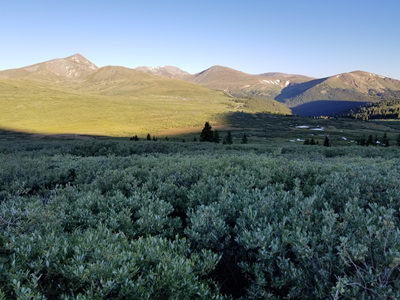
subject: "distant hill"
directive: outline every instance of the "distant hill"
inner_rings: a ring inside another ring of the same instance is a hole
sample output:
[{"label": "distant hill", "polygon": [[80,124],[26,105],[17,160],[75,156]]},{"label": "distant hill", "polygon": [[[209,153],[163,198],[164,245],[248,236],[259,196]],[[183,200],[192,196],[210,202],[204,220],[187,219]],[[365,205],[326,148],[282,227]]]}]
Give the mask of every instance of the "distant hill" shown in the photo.
[{"label": "distant hill", "polygon": [[[271,72],[254,75],[249,74],[223,66],[213,66],[201,72],[191,75],[180,73],[174,77],[184,80],[215,90],[220,90],[234,97],[245,98],[273,99],[286,105],[296,114],[303,116],[313,116],[330,115],[372,102],[395,99],[400,99],[400,81],[376,74],[360,71],[339,74],[329,77],[316,79],[302,75],[289,74],[278,72]],[[173,76],[168,74],[165,69],[160,67],[156,68],[141,67],[143,71],[159,76]]]},{"label": "distant hill", "polygon": [[186,76],[190,76],[191,74],[176,67],[172,66],[161,66],[153,67],[141,66],[134,69],[136,70],[163,77],[171,78],[180,79]]},{"label": "distant hill", "polygon": [[0,78],[6,79],[13,78],[20,78],[36,80],[55,81],[72,81],[81,80],[99,68],[80,54],[76,54],[65,58],[59,59],[55,59],[48,61],[21,68],[0,71]]},{"label": "distant hill", "polygon": [[[253,75],[222,66],[214,66],[203,71],[192,75],[176,67],[171,66],[159,67],[139,67],[134,69],[118,66],[108,66],[99,68],[80,54],[76,54],[65,58],[56,59],[17,69],[0,71],[0,102],[0,126],[20,126],[25,122],[35,131],[42,126],[37,125],[46,119],[51,125],[47,125],[42,128],[56,128],[67,114],[82,115],[89,119],[97,120],[100,116],[110,120],[110,126],[104,127],[100,131],[120,132],[122,128],[136,128],[137,132],[151,128],[158,130],[173,127],[197,126],[215,114],[232,111],[257,112],[268,112],[282,114],[294,113],[303,116],[313,116],[330,115],[353,108],[353,113],[360,115],[355,107],[369,103],[400,100],[400,81],[371,73],[358,71],[318,79],[305,76],[275,72]],[[76,123],[64,123],[75,124],[75,128],[89,128],[87,120],[83,123],[81,117],[76,117]],[[398,111],[385,111],[381,103],[380,110],[385,116]],[[363,107],[367,110],[366,116],[378,115]],[[26,122],[21,119],[22,111],[24,111]],[[114,109],[111,103],[120,103]],[[125,120],[123,125],[116,125]],[[63,112],[60,117],[58,110]],[[29,111],[23,110],[29,106]]]},{"label": "distant hill", "polygon": [[[275,100],[284,103],[296,113],[301,112],[300,115],[313,115],[307,114],[307,110],[312,107],[314,102],[319,103],[322,101],[330,101],[330,109],[326,111],[327,107],[320,107],[325,109],[324,115],[335,113],[356,106],[364,104],[368,102],[375,102],[383,100],[400,99],[400,81],[379,75],[374,74],[361,71],[354,71],[356,72],[345,73],[321,79],[316,79],[298,84],[289,86],[283,89],[280,95],[276,96]],[[314,112],[318,114],[323,111],[318,109]]]},{"label": "distant hill", "polygon": [[215,91],[209,89],[192,83],[174,79],[157,76],[133,69],[117,66],[107,66],[98,69],[85,78],[81,83],[76,85],[75,88],[82,92],[88,92],[111,96],[117,95],[120,96],[158,95],[171,96],[187,97],[196,98],[209,96],[214,97],[223,93]]},{"label": "distant hill", "polygon": [[132,69],[118,66],[108,66],[99,68],[79,54],[62,59],[57,59],[27,67],[0,72],[0,128],[10,130],[50,134],[82,134],[132,136],[134,134],[143,135],[171,128],[184,128],[204,125],[205,121],[216,122],[213,116],[223,113],[239,111],[250,112],[267,111],[273,113],[288,114],[292,113],[286,106],[274,100],[249,98],[243,99],[235,98],[222,91],[214,90],[191,82],[158,76]]},{"label": "distant hill", "polygon": [[334,115],[341,117],[346,117],[365,120],[374,119],[400,119],[400,96],[399,99],[393,100],[385,100],[373,103],[368,103],[364,105],[356,107],[347,111],[343,111]]},{"label": "distant hill", "polygon": [[272,99],[279,95],[282,89],[292,84],[300,83],[312,79],[305,76],[285,74],[283,73],[265,73],[268,75],[252,75],[226,67],[220,66],[215,66],[186,78],[183,79],[212,89],[222,90],[236,97],[252,97],[268,99]]}]

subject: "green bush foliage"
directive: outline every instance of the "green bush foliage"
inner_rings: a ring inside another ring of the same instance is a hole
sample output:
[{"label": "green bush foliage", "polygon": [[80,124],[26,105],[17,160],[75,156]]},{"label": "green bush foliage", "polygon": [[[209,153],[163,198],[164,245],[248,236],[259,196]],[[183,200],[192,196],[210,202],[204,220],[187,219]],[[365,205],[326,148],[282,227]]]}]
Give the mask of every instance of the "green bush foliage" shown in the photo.
[{"label": "green bush foliage", "polygon": [[137,142],[117,143],[95,141],[78,143],[66,148],[41,151],[14,151],[0,155],[0,299],[225,299],[229,298],[256,299],[395,299],[400,297],[400,164],[397,147],[357,147],[351,148],[299,147],[295,149],[268,149],[247,145],[224,145],[212,143]]}]

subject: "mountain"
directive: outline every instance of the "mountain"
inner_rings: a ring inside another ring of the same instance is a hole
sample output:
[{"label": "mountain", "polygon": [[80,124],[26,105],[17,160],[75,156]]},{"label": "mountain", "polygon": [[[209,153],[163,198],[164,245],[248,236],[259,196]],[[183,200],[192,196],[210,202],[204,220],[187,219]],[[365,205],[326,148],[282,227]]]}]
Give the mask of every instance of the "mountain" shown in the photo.
[{"label": "mountain", "polygon": [[222,90],[236,97],[252,97],[268,99],[272,99],[279,95],[282,89],[292,84],[300,83],[311,79],[310,77],[280,73],[269,73],[258,75],[253,75],[222,66],[214,66],[201,72],[182,79],[213,89]]},{"label": "mountain", "polygon": [[375,102],[383,100],[400,99],[400,81],[392,78],[361,71],[348,72],[329,77],[309,81],[286,87],[281,92],[275,99],[291,108],[294,113],[302,115],[328,115],[334,113],[370,102]]},{"label": "mountain", "polygon": [[153,67],[141,66],[134,69],[136,70],[163,77],[171,78],[180,79],[186,76],[190,76],[191,74],[176,67],[172,66],[161,66]]},{"label": "mountain", "polygon": [[59,59],[55,59],[48,61],[21,68],[0,71],[0,78],[6,79],[9,78],[22,78],[36,80],[59,81],[73,81],[80,80],[99,68],[80,54],[76,54],[65,58]]},{"label": "mountain", "polygon": [[391,100],[385,100],[373,103],[368,103],[364,105],[356,107],[347,111],[341,112],[334,115],[341,117],[345,117],[365,120],[374,119],[400,119],[400,94],[399,99]]},{"label": "mountain", "polygon": [[81,82],[73,87],[81,92],[111,96],[130,96],[151,95],[174,96],[184,98],[198,98],[210,97],[215,98],[216,96],[220,97],[223,93],[206,88],[196,84],[180,80],[158,76],[133,69],[117,66],[106,66],[96,70],[89,75]]},{"label": "mountain", "polygon": [[117,66],[108,66],[99,68],[79,54],[62,59],[57,59],[17,69],[0,71],[0,129],[47,134],[81,134],[123,136],[144,135],[172,128],[184,128],[204,125],[204,121],[217,122],[219,114],[238,110],[250,113],[264,111],[285,114],[291,113],[287,107],[277,101],[264,99],[237,99],[221,91],[213,90],[197,84],[172,78],[167,78],[128,68]]}]

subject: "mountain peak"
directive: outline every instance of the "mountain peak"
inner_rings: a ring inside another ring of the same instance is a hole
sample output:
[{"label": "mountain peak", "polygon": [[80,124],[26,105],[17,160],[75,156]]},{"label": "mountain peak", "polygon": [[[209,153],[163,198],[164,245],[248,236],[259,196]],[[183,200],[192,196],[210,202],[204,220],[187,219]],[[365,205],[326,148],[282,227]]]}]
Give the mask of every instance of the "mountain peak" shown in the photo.
[{"label": "mountain peak", "polygon": [[64,59],[67,60],[74,62],[78,64],[82,64],[86,65],[91,69],[97,69],[98,67],[96,66],[83,56],[82,55],[78,53],[78,54],[73,55],[66,58]]},{"label": "mountain peak", "polygon": [[173,66],[159,66],[151,67],[145,66],[141,66],[134,69],[140,71],[159,76],[163,77],[179,79],[189,75],[191,74],[178,68]]},{"label": "mountain peak", "polygon": [[43,80],[76,80],[84,78],[93,71],[99,68],[80,54],[76,54],[65,58],[51,60],[17,69],[7,70],[0,72],[0,77],[5,78],[27,78]]}]

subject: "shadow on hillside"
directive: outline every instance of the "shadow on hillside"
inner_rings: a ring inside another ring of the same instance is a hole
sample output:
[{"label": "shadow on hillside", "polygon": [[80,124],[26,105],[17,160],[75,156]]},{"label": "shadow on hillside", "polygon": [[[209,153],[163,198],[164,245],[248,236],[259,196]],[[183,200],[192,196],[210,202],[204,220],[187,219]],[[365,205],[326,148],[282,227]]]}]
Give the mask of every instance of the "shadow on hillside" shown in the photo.
[{"label": "shadow on hillside", "polygon": [[298,84],[291,85],[287,87],[284,88],[279,95],[275,97],[275,100],[280,102],[284,102],[285,99],[290,98],[296,96],[301,93],[302,93],[311,88],[323,82],[329,78],[320,78],[322,79],[317,79]]},{"label": "shadow on hillside", "polygon": [[321,116],[327,116],[359,106],[360,106],[365,104],[369,102],[345,101],[339,101],[323,100],[315,101],[307,103],[291,108],[292,112],[297,115],[302,116],[310,116],[314,117]]},{"label": "shadow on hillside", "polygon": [[[204,120],[204,122],[210,121],[214,124],[221,124],[219,125],[212,125],[214,130],[218,130],[221,134],[221,140],[228,130],[238,139],[242,131],[248,132],[254,130],[275,130],[277,126],[281,123],[286,116],[267,113],[228,112],[219,114],[213,116],[211,120]],[[65,145],[81,141],[89,140],[110,141],[129,141],[133,137],[127,136],[120,137],[112,136],[89,135],[71,134],[45,134],[14,131],[0,128],[0,146],[25,145],[32,146],[42,144],[55,144],[60,143]],[[174,130],[167,132],[150,133],[152,139],[154,134],[158,140],[181,142],[184,140],[189,143],[195,139],[199,140],[201,131],[203,126],[196,127],[192,127]],[[139,134],[139,141],[144,141],[146,138],[146,134]],[[286,117],[293,117],[291,114]]]}]

